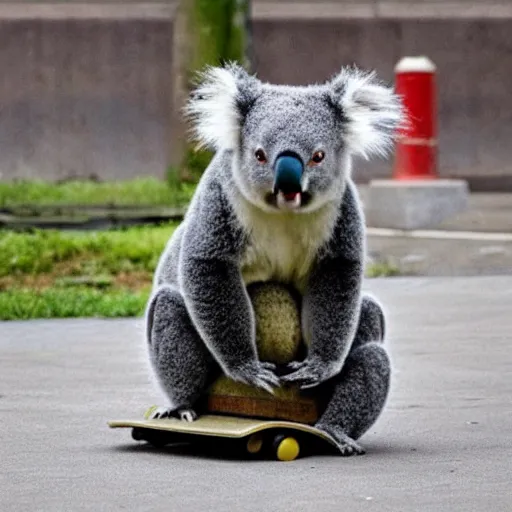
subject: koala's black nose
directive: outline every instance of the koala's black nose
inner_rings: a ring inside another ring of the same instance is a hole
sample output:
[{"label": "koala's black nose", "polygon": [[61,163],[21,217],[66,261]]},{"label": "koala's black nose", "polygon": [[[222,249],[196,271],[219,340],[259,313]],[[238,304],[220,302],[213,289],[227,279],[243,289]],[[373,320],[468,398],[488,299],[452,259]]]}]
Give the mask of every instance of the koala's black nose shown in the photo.
[{"label": "koala's black nose", "polygon": [[285,194],[302,192],[301,180],[304,169],[304,165],[299,155],[293,152],[287,152],[289,151],[279,154],[274,164],[275,180],[274,188],[275,192],[280,191]]}]

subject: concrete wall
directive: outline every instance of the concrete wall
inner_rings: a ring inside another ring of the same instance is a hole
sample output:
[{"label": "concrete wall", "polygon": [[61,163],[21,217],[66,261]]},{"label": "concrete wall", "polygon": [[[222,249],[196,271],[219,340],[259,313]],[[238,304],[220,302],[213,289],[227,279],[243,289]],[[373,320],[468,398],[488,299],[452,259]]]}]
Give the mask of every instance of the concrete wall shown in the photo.
[{"label": "concrete wall", "polygon": [[[169,135],[172,28],[172,6],[167,3],[120,5],[114,2],[108,5],[29,5],[26,9],[0,6],[0,178],[35,177],[62,179],[74,176],[123,179],[142,174],[164,175],[166,166]],[[278,82],[302,83],[324,80],[343,64],[355,62],[363,67],[374,67],[386,79],[393,80],[392,67],[403,54],[428,54],[439,67],[440,109],[440,162],[442,175],[470,177],[474,185],[483,188],[512,189],[512,62],[512,11],[482,11],[482,3],[466,1],[466,9],[459,9],[459,14],[480,8],[479,20],[443,11],[448,4],[419,3],[416,11],[410,2],[333,1],[322,4],[302,1],[287,9],[288,17],[283,16],[283,2],[254,1],[254,47],[256,67],[260,78]],[[390,161],[373,164],[359,163],[355,174],[362,182],[373,176],[387,176],[391,169]],[[419,17],[413,17],[420,7],[431,9]]]},{"label": "concrete wall", "polygon": [[36,21],[27,20],[19,22],[0,22],[0,172],[3,179],[14,177],[60,179],[77,176],[83,177],[96,176],[103,179],[128,178],[141,174],[163,175],[167,160],[166,148],[168,137],[170,67],[172,30],[169,22],[157,20],[135,21],[96,21],[92,20]]}]

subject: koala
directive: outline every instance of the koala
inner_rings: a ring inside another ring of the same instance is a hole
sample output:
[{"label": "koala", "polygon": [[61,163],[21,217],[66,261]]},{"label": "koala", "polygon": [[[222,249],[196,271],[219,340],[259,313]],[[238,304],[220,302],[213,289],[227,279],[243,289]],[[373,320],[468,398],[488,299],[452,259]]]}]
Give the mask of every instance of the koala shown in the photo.
[{"label": "koala", "polygon": [[[400,98],[371,72],[362,71],[355,67],[345,68],[325,83],[306,86],[273,85],[263,82],[233,62],[224,67],[211,67],[202,72],[184,112],[190,120],[199,146],[213,149],[214,156],[203,174],[183,220],[170,239],[160,259],[155,273],[153,290],[145,313],[149,363],[169,405],[156,411],[155,417],[176,416],[192,422],[197,416],[196,403],[219,372],[233,379],[272,392],[277,386],[296,385],[303,389],[313,388],[326,402],[316,426],[330,436],[343,456],[365,453],[357,441],[375,422],[385,406],[392,372],[385,342],[385,315],[377,300],[362,294],[365,259],[365,222],[357,191],[351,177],[352,158],[386,155],[393,144],[394,133],[404,118]],[[290,284],[301,294],[301,325],[308,350],[304,359],[290,363],[279,375],[274,364],[259,360],[255,343],[255,318],[247,291],[248,284],[270,280]]]}]

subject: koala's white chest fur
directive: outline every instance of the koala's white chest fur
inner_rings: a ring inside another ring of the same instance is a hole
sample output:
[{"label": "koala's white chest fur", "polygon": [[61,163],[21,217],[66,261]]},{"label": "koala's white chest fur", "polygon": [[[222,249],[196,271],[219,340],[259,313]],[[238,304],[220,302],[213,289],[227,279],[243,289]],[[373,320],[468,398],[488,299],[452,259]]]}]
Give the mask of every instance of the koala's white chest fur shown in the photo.
[{"label": "koala's white chest fur", "polygon": [[237,204],[237,214],[244,227],[249,234],[249,242],[242,257],[241,264],[242,275],[245,283],[249,284],[253,282],[275,280],[294,284],[298,290],[302,291],[320,248],[330,237],[336,218],[335,207],[329,206],[317,212],[305,214],[287,213],[268,213],[243,200]]}]

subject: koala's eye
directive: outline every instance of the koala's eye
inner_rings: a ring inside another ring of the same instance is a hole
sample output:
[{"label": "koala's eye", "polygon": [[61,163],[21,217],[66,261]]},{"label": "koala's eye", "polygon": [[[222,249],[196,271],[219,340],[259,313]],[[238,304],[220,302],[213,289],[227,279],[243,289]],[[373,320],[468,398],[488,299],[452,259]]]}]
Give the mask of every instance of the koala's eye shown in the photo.
[{"label": "koala's eye", "polygon": [[325,156],[325,153],[322,151],[318,151],[316,152],[315,152],[311,159],[311,163],[315,164],[319,164],[320,163],[324,160]]},{"label": "koala's eye", "polygon": [[263,163],[267,162],[267,158],[263,150],[262,149],[258,149],[255,153],[255,156],[258,162]]}]

